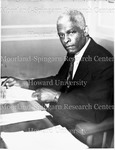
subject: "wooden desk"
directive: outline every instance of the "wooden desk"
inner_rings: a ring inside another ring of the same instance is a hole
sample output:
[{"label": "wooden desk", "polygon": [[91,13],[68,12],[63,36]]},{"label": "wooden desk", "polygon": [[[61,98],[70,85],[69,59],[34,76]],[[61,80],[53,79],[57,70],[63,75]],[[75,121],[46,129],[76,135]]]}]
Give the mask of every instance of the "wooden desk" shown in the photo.
[{"label": "wooden desk", "polygon": [[[1,125],[0,128],[0,132],[10,132],[23,131],[27,132],[34,131],[42,130],[47,128],[52,127],[54,126],[52,122],[50,120],[51,116],[46,116],[45,118],[36,120],[31,120],[15,123],[10,124],[6,125]],[[10,114],[16,112],[14,113],[19,112],[24,113],[25,111],[32,112],[32,111],[35,112],[36,110],[43,109],[41,105],[36,101],[19,101],[21,102],[10,103],[12,104],[6,103],[8,104],[2,104],[0,105],[1,109],[1,114]],[[0,148],[4,148],[6,147],[4,142],[0,137]],[[6,108],[8,109],[5,109]],[[12,108],[14,109],[11,109]]]},{"label": "wooden desk", "polygon": [[[49,148],[53,148],[52,150],[56,148],[59,150],[60,149],[62,149],[62,145],[64,144],[64,148],[70,150],[72,145],[73,145],[75,150],[79,145],[84,147],[84,144],[83,144],[73,137],[67,130],[62,127],[61,128],[57,126],[57,129],[55,125],[57,125],[58,124],[54,123],[52,116],[45,111],[44,110],[44,109],[37,101],[33,100],[31,101],[18,101],[12,102],[12,101],[4,103],[6,101],[2,101],[0,105],[1,120],[0,121],[0,132],[15,132],[14,134],[17,134],[17,132],[18,131],[24,131],[23,135],[19,136],[19,134],[14,137],[14,139],[17,139],[17,144],[15,145],[14,142],[13,137],[10,137],[9,138],[8,134],[11,136],[12,134],[12,133],[8,133],[5,134],[7,134],[6,137],[4,137],[5,133],[4,133],[2,135],[3,139],[1,137],[0,140],[0,148],[7,148],[6,145],[7,143],[9,149],[10,145],[8,145],[9,142],[12,142],[12,146],[16,146],[18,147],[18,143],[20,147],[21,145],[21,150],[25,143],[26,146],[31,146],[36,145],[38,146],[45,147],[46,150],[47,144],[47,140],[48,142],[48,146]],[[24,117],[22,117],[22,121],[19,117],[18,119],[19,115],[26,116],[26,118]],[[45,136],[43,135],[44,131],[46,131],[42,129],[46,129],[47,130]],[[41,131],[37,132],[33,132],[29,134],[29,132],[33,131],[37,131],[39,130],[43,130]],[[45,112],[47,113],[43,113],[43,117],[41,114],[41,118],[39,117],[42,112]],[[15,115],[16,119],[12,120],[12,116],[14,117]],[[19,144],[20,140],[23,144]],[[25,140],[29,137],[29,143],[28,140]],[[35,133],[39,133],[37,135],[37,137]],[[8,119],[3,119],[6,117]],[[31,136],[34,134],[36,136]],[[39,143],[38,144],[37,141],[38,139]],[[44,138],[45,140],[45,145],[44,142]],[[33,140],[32,142],[31,144],[31,140]],[[58,140],[58,144],[57,146],[57,142]],[[65,140],[63,139],[68,138]],[[4,143],[3,138],[5,141]],[[8,117],[5,116],[7,115]],[[50,129],[50,134],[49,132]],[[25,137],[26,134],[26,139]],[[10,139],[5,139],[8,138]],[[55,129],[55,133],[54,131]],[[41,138],[42,136],[42,140]]]}]

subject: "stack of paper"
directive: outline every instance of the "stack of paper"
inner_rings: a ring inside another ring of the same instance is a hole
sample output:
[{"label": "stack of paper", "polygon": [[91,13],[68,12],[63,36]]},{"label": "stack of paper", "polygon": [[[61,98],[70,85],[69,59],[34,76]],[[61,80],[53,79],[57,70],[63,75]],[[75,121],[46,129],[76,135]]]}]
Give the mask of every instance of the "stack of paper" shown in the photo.
[{"label": "stack of paper", "polygon": [[33,120],[44,119],[48,114],[48,116],[50,115],[46,110],[45,112],[45,108],[44,108],[36,101],[34,101],[38,99],[36,98],[32,98],[32,93],[35,91],[19,88],[21,87],[18,87],[14,86],[6,90],[6,98],[1,100],[0,101],[0,125],[5,125],[15,123],[26,121]]},{"label": "stack of paper", "polygon": [[6,89],[6,95],[5,93],[6,97],[5,98],[0,100],[0,104],[3,103],[14,103],[16,101],[28,101],[37,100],[37,97],[33,98],[32,95],[32,93],[35,91],[31,90],[25,89],[19,87],[13,86],[13,87],[8,88],[10,89]]},{"label": "stack of paper", "polygon": [[36,101],[17,101],[13,103],[8,103],[0,104],[0,114],[7,114],[21,112],[36,111],[45,111],[45,108],[42,106]]},{"label": "stack of paper", "polygon": [[39,150],[66,150],[87,149],[88,147],[84,144],[75,138],[67,129],[62,127],[60,126],[61,125],[57,126],[43,130],[34,132],[23,132],[5,133],[5,132],[1,134],[1,136],[5,142],[8,149],[17,150]]},{"label": "stack of paper", "polygon": [[7,114],[0,115],[0,125],[5,125],[21,122],[33,120],[37,120],[46,118],[46,116],[51,116],[51,114],[50,114],[46,111],[31,111],[29,112],[19,112],[15,113]]}]

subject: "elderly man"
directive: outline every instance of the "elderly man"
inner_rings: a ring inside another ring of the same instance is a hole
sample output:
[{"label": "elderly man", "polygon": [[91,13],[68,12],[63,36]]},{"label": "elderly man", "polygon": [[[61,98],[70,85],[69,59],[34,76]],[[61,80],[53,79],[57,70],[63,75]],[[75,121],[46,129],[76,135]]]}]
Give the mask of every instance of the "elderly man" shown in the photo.
[{"label": "elderly man", "polygon": [[[56,121],[60,124],[70,129],[75,127],[76,123],[83,121],[96,122],[100,122],[107,117],[111,115],[111,108],[113,97],[113,58],[111,54],[105,49],[101,46],[95,43],[93,39],[89,36],[88,31],[86,24],[85,19],[82,13],[76,10],[71,10],[64,13],[60,16],[57,21],[57,31],[61,42],[67,52],[67,56],[65,61],[57,75],[48,77],[47,78],[28,80],[21,80],[16,78],[10,77],[5,84],[7,86],[17,85],[23,88],[27,88],[37,90],[32,94],[38,98],[38,102],[46,103],[50,103],[48,110],[53,116]],[[50,82],[51,80],[53,84],[47,84],[43,86],[42,82]]]}]

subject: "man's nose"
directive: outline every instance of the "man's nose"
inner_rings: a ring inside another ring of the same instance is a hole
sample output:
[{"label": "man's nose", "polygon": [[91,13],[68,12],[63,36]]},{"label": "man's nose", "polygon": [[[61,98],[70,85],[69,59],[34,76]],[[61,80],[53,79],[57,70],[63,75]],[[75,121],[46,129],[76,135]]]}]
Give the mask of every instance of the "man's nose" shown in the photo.
[{"label": "man's nose", "polygon": [[69,36],[65,35],[64,42],[65,44],[69,42],[71,39],[70,40]]}]

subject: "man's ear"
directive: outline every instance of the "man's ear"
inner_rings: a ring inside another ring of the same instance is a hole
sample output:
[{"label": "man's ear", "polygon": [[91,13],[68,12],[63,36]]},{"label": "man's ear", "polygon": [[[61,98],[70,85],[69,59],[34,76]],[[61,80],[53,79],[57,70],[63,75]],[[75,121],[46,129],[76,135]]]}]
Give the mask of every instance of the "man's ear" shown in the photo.
[{"label": "man's ear", "polygon": [[87,36],[89,35],[89,30],[87,25],[84,30],[84,35]]}]

